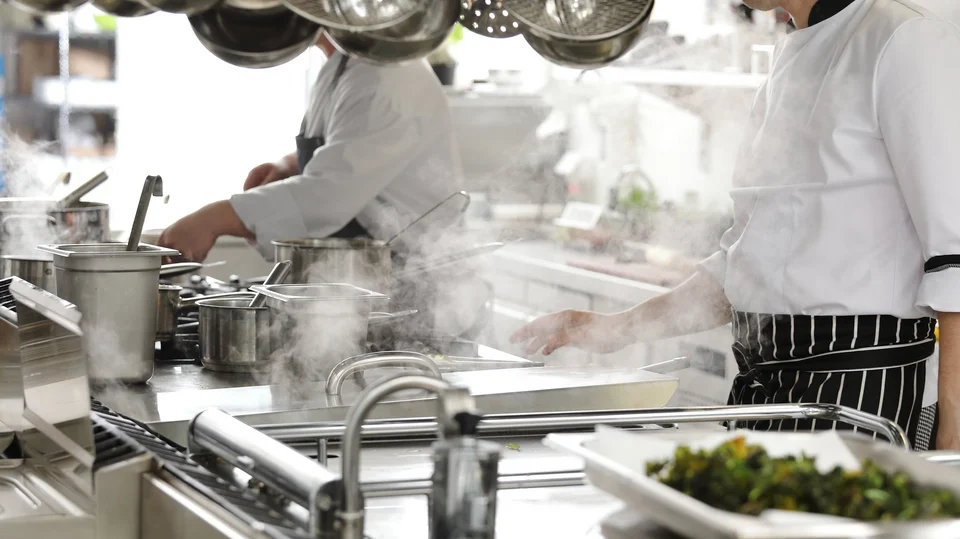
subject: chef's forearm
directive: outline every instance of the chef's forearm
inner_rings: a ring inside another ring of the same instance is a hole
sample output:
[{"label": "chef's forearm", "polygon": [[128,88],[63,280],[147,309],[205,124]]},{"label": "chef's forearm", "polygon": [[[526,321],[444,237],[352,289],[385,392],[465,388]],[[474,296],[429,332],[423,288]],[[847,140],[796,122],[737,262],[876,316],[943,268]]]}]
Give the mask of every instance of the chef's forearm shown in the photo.
[{"label": "chef's forearm", "polygon": [[249,239],[253,239],[254,235],[248,230],[234,209],[229,200],[223,200],[211,204],[202,210],[212,216],[210,222],[217,236],[234,236]]},{"label": "chef's forearm", "polygon": [[680,336],[709,330],[730,322],[731,318],[731,307],[724,293],[723,287],[707,271],[699,270],[694,275],[674,289],[640,304],[624,313],[630,320],[631,330],[638,342]]},{"label": "chef's forearm", "polygon": [[939,421],[937,445],[939,449],[960,450],[960,313],[938,313],[939,331],[939,374],[938,391]]},{"label": "chef's forearm", "polygon": [[298,161],[296,153],[292,153],[282,157],[279,163],[282,164],[288,173],[288,177],[297,174],[298,170]]}]

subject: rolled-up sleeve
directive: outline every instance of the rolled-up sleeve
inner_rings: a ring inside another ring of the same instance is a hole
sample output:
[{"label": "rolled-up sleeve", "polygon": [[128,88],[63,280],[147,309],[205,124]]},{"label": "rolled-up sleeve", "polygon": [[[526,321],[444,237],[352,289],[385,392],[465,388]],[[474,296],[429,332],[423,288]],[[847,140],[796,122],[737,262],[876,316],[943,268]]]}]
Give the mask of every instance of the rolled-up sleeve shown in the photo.
[{"label": "rolled-up sleeve", "polygon": [[423,143],[418,119],[405,112],[405,106],[388,96],[369,89],[342,93],[336,104],[326,144],[315,152],[302,174],[235,195],[231,199],[232,206],[247,228],[254,234],[261,253],[271,252],[270,241],[295,238],[311,235],[322,237],[334,233],[347,224],[404,170]]},{"label": "rolled-up sleeve", "polygon": [[915,304],[941,312],[960,312],[960,29],[950,23],[930,17],[922,17],[904,23],[890,39],[879,61],[875,86],[877,116],[881,132],[905,201],[922,246],[924,271]]}]

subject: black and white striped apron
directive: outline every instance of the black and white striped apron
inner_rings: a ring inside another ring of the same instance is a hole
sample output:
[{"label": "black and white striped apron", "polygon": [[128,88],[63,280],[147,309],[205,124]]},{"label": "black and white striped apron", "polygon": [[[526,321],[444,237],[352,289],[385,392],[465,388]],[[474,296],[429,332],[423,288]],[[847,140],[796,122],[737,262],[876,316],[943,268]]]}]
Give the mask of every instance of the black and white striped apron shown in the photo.
[{"label": "black and white striped apron", "polygon": [[[936,404],[923,408],[922,403],[926,379],[926,362],[935,352],[935,320],[931,318],[905,319],[883,315],[835,316],[778,315],[737,312],[733,318],[734,353],[740,372],[734,381],[728,404],[825,403],[842,405],[885,417],[896,422],[904,429],[916,450],[932,449],[936,427]],[[745,427],[758,430],[805,431],[854,428],[834,421],[804,419],[746,422]]]}]

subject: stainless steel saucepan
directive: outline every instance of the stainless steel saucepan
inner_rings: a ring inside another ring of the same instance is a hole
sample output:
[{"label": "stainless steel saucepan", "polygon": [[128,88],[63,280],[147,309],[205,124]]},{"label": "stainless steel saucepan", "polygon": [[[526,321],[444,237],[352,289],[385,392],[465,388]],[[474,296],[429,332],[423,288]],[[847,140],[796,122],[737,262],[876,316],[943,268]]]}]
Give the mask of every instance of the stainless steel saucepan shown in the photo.
[{"label": "stainless steel saucepan", "polygon": [[290,282],[296,284],[327,283],[349,283],[365,289],[384,294],[390,291],[392,266],[391,245],[398,240],[416,232],[424,219],[460,199],[459,214],[465,212],[470,202],[470,196],[464,192],[455,192],[415,220],[389,240],[385,242],[371,239],[307,238],[278,241],[273,242],[276,260],[290,260],[293,264]]},{"label": "stainless steel saucepan", "polygon": [[[236,297],[204,298],[198,301],[199,315],[201,361],[204,367],[213,371],[237,373],[258,373],[269,372],[272,367],[272,355],[282,356],[285,343],[276,330],[279,324],[276,312],[264,306],[250,307],[255,293],[239,293]],[[368,323],[371,328],[388,326],[390,321],[415,313],[415,311],[398,313],[371,312]]]},{"label": "stainless steel saucepan", "polygon": [[179,293],[184,289],[178,285],[167,285],[161,284],[158,291],[156,337],[156,341],[168,341],[174,338],[178,327],[178,321],[181,313],[197,309],[200,301],[218,299],[233,299],[245,297],[251,294],[244,292],[232,292],[182,299]]}]

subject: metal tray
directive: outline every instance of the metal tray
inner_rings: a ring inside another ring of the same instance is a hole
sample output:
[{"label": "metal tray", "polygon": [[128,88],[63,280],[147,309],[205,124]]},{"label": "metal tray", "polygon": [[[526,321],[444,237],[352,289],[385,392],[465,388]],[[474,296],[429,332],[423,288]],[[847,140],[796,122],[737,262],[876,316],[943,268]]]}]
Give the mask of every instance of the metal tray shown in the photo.
[{"label": "metal tray", "polygon": [[[609,446],[600,448],[597,435],[553,434],[546,437],[545,444],[583,458],[588,481],[596,487],[620,499],[630,508],[642,513],[658,524],[684,537],[704,539],[796,539],[852,537],[960,537],[960,519],[899,523],[861,522],[796,512],[791,519],[776,520],[737,514],[716,509],[646,476],[640,469],[644,464],[640,458],[616,456]],[[906,472],[919,484],[947,488],[960,494],[960,470],[931,462],[919,455],[859,434],[844,434],[840,437],[852,454],[860,460],[869,459],[889,470]],[[703,433],[678,431],[667,433],[621,434],[627,437],[636,437],[637,444],[656,436],[683,443],[692,443],[703,437]]]},{"label": "metal tray", "polygon": [[348,284],[330,283],[326,284],[262,285],[251,286],[251,291],[262,294],[272,299],[286,303],[313,302],[378,300],[387,299],[384,295]]}]

